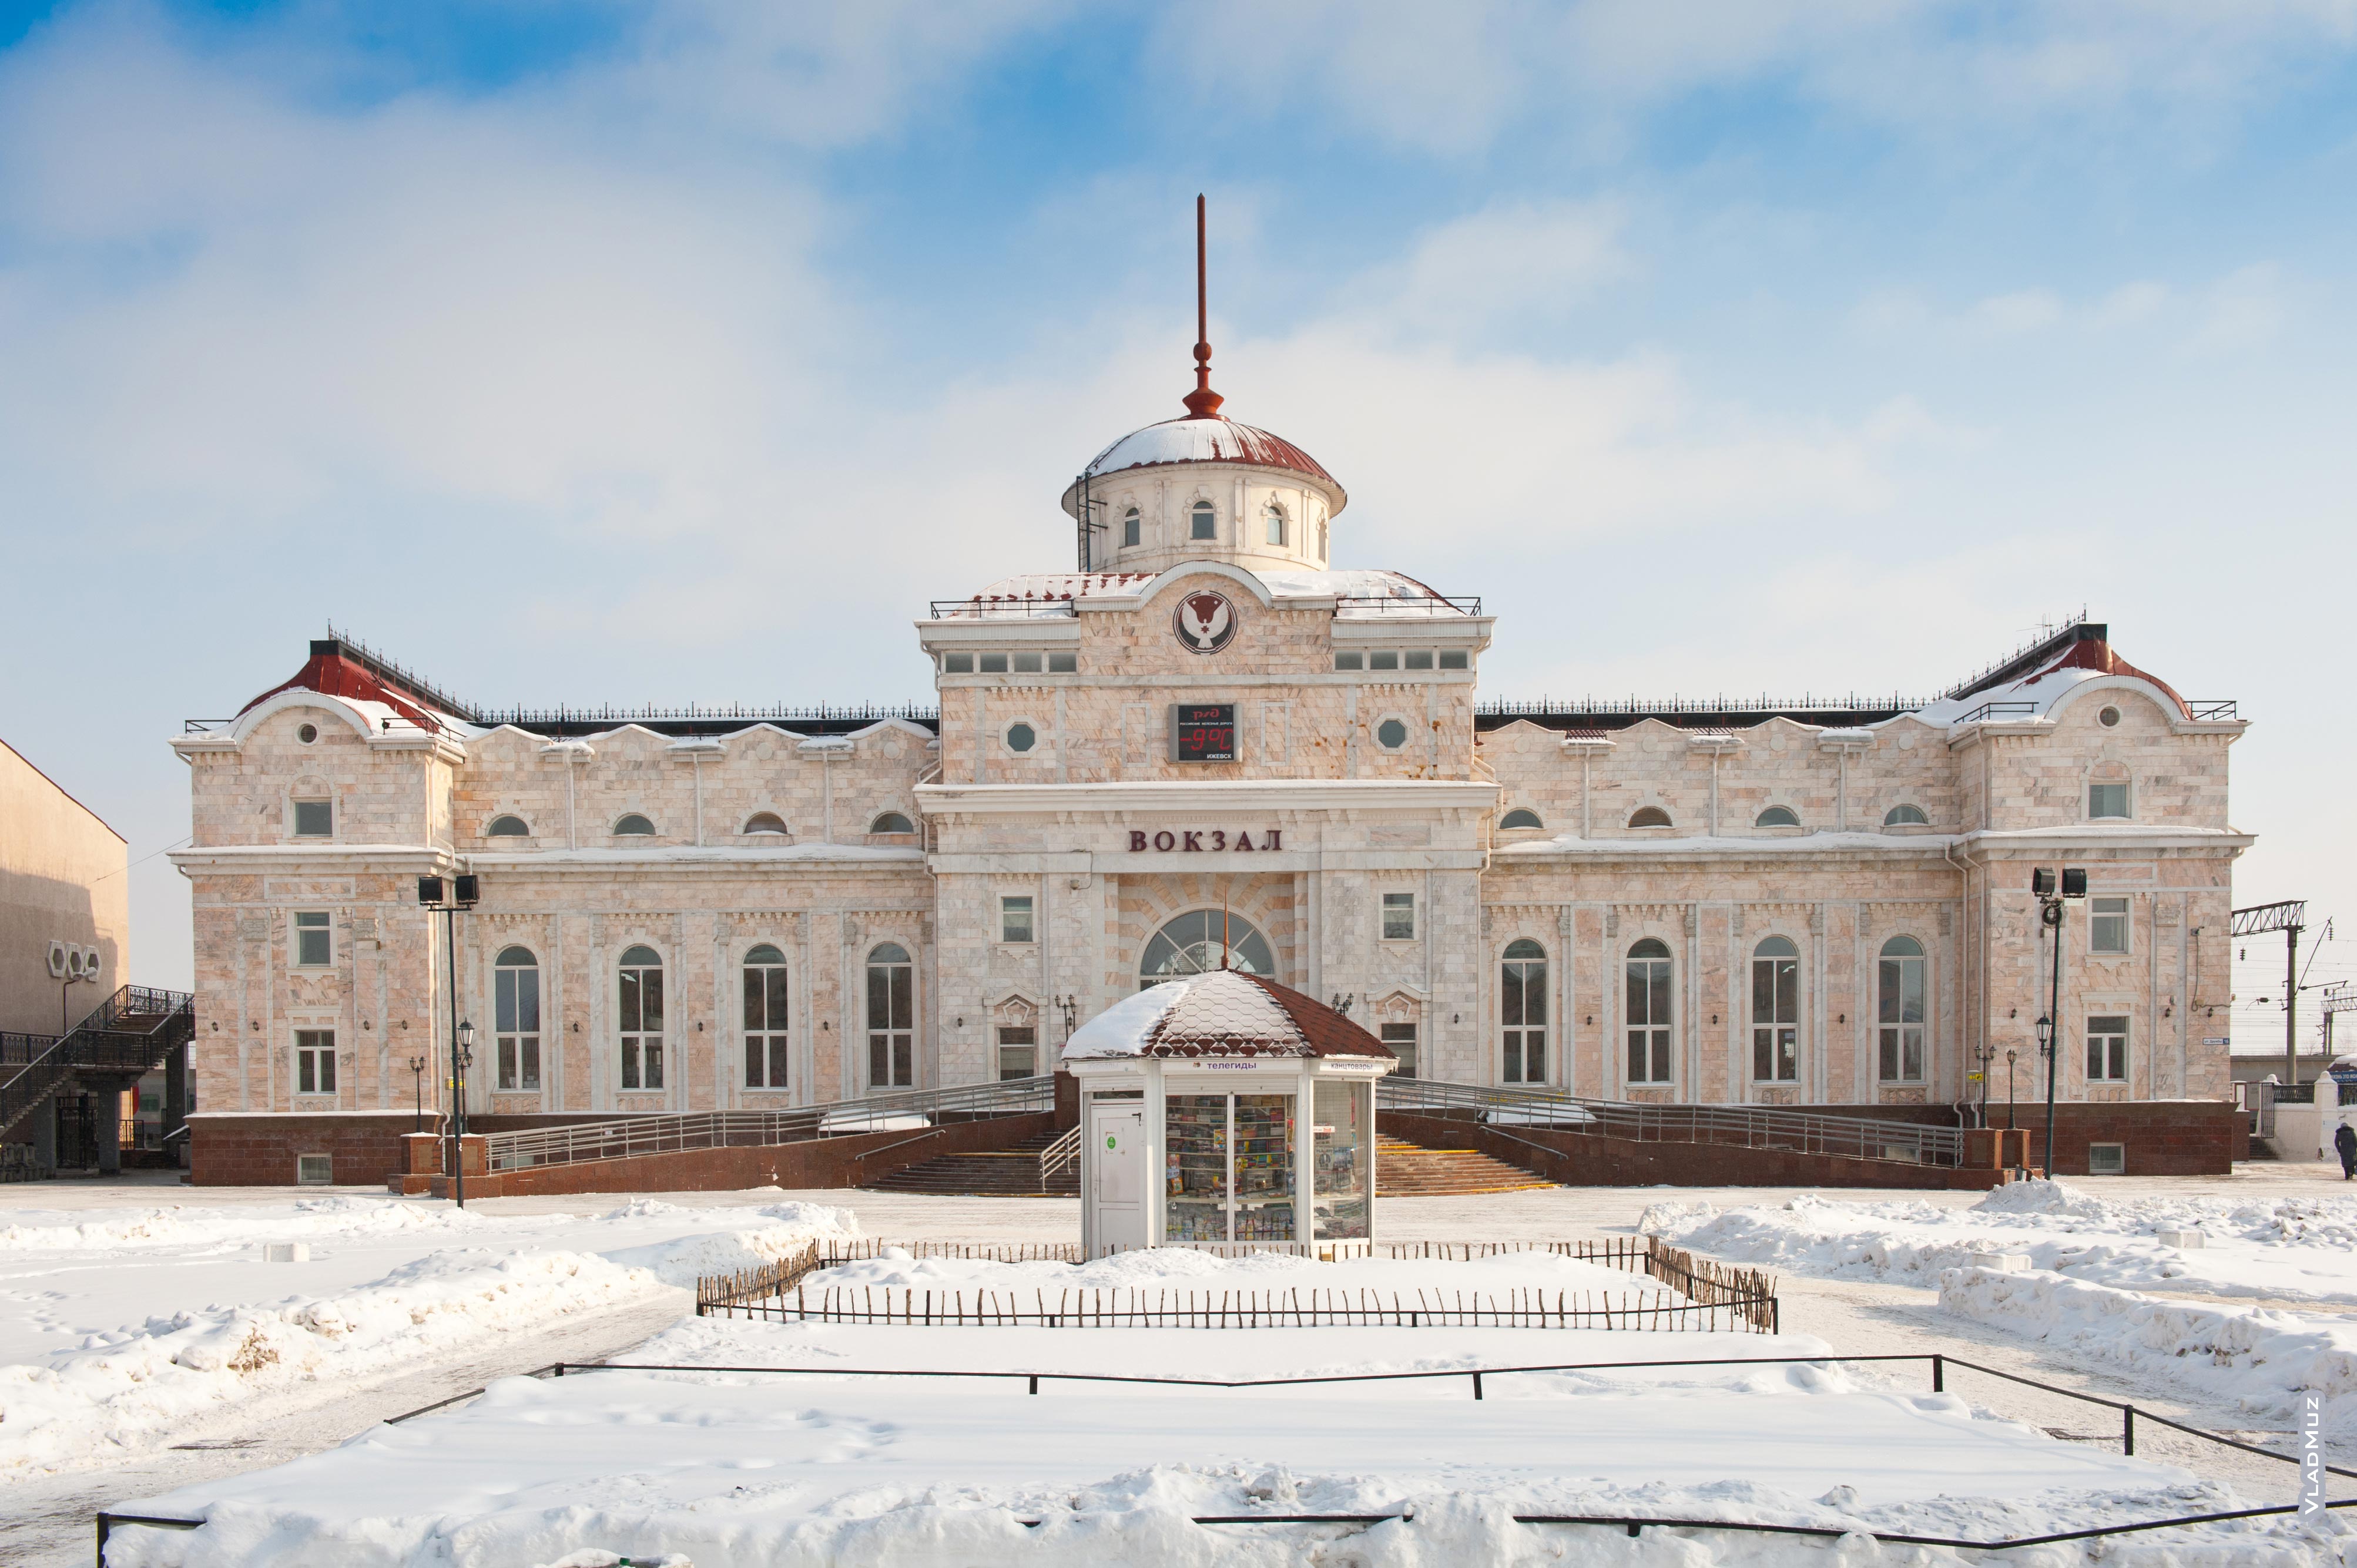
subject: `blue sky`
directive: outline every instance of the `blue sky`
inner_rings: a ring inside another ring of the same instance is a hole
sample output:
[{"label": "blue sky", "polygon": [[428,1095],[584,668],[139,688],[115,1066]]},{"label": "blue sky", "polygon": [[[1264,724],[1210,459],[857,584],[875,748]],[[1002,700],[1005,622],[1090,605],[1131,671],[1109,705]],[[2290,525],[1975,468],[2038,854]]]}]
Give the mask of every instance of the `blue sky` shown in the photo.
[{"label": "blue sky", "polygon": [[[479,702],[905,700],[928,686],[907,622],[927,600],[1070,558],[1060,486],[1105,441],[1177,410],[1188,382],[1191,196],[1210,193],[1217,380],[1233,414],[1300,441],[1351,489],[1335,553],[1483,596],[1502,618],[1484,682],[1494,695],[1932,691],[2084,605],[2127,656],[2197,697],[2237,697],[2255,726],[2236,752],[2237,824],[2260,833],[2236,895],[2353,908],[2346,646],[2357,114],[2357,3],[1981,5],[1817,0],[1727,5],[860,5],[0,4],[0,534],[20,584],[0,731],[151,854],[187,832],[185,777],[163,740],[286,676],[328,618]],[[187,974],[185,886],[160,857],[135,869],[136,969],[167,983]]]}]

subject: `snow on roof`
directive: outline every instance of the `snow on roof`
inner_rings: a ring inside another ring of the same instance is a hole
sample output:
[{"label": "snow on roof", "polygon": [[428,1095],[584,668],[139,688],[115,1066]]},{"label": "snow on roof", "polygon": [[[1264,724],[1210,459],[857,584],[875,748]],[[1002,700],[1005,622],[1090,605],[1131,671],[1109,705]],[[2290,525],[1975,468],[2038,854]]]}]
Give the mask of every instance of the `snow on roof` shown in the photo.
[{"label": "snow on roof", "polygon": [[1063,1058],[1344,1056],[1391,1059],[1394,1055],[1377,1039],[1333,1009],[1261,976],[1222,971],[1184,977],[1150,987],[1115,1004],[1075,1031],[1060,1053]]},{"label": "snow on roof", "polygon": [[1311,456],[1297,446],[1264,430],[1220,417],[1200,418],[1189,415],[1157,424],[1131,433],[1102,450],[1084,470],[1092,478],[1138,467],[1189,462],[1230,463],[1286,469],[1303,473],[1340,491],[1339,482]]},{"label": "snow on roof", "polygon": [[1917,710],[1913,715],[1928,725],[1951,725],[1966,722],[1969,716],[2019,720],[2045,718],[2072,690],[2087,682],[2113,677],[2140,680],[2158,690],[2183,718],[2192,718],[2192,709],[2170,685],[2133,665],[2114,652],[2105,638],[2085,633],[2104,631],[2102,627],[2080,627],[2080,635],[2027,674],[2010,682],[1975,686],[1960,695],[1944,698]]}]

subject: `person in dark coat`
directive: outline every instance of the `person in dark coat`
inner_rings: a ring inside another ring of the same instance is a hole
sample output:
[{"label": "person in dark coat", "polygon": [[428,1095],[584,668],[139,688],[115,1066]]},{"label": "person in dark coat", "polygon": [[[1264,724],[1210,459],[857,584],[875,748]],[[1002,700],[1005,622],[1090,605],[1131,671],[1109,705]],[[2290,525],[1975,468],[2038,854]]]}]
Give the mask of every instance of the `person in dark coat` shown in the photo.
[{"label": "person in dark coat", "polygon": [[2341,1122],[2334,1134],[2333,1143],[2343,1168],[2344,1181],[2357,1176],[2357,1129],[2345,1120]]}]

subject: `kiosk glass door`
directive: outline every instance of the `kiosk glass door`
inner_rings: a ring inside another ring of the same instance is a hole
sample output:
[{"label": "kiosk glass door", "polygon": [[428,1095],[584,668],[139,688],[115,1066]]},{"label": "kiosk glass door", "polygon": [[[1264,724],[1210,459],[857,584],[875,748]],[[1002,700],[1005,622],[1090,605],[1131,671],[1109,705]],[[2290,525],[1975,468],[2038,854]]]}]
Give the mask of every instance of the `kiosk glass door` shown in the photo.
[{"label": "kiosk glass door", "polygon": [[1166,1240],[1171,1243],[1296,1240],[1294,1193],[1294,1094],[1172,1093],[1166,1101]]}]

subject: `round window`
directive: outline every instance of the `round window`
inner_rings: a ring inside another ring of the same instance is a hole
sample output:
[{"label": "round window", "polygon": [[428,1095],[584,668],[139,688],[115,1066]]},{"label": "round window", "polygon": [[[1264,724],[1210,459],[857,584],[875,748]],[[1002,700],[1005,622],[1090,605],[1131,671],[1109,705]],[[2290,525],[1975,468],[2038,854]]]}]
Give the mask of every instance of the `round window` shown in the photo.
[{"label": "round window", "polygon": [[1028,724],[1017,723],[1009,726],[1006,733],[1006,743],[1010,749],[1018,753],[1027,753],[1035,746],[1037,740],[1036,731]]},{"label": "round window", "polygon": [[307,745],[315,743],[317,737],[318,732],[316,725],[307,723],[298,726],[296,736],[299,742]]},{"label": "round window", "polygon": [[1408,733],[1405,724],[1397,718],[1390,718],[1383,721],[1376,728],[1376,737],[1380,745],[1390,750],[1398,750],[1406,744]]},{"label": "round window", "polygon": [[2106,727],[2117,726],[2121,720],[2121,711],[2115,706],[2106,706],[2101,710],[2098,715],[2100,724]]}]

